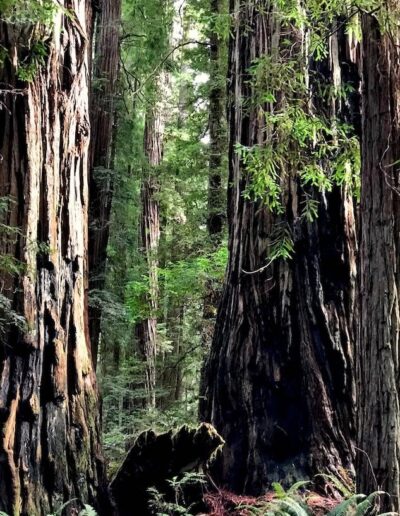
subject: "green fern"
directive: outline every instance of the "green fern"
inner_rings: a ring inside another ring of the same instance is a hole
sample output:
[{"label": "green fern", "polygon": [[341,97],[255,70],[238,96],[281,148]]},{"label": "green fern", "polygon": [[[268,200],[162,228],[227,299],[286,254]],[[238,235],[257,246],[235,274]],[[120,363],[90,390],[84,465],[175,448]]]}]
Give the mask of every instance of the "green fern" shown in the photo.
[{"label": "green fern", "polygon": [[311,483],[310,481],[299,481],[295,483],[288,489],[287,494],[289,497],[293,497],[294,495],[298,494],[299,490],[303,488]]},{"label": "green fern", "polygon": [[[78,516],[98,516],[97,512],[95,511],[93,507],[87,504],[83,504],[83,509],[79,512]],[[69,500],[56,510],[56,512],[48,515],[46,516],[61,516],[61,515],[66,508],[73,503],[79,501],[77,500],[79,499],[76,498]],[[1,514],[0,512],[0,516],[4,516]]]},{"label": "green fern", "polygon": [[317,477],[315,478],[320,477],[331,482],[339,493],[341,493],[343,497],[347,499],[348,498],[352,497],[354,494],[349,487],[344,484],[343,482],[333,475],[325,474],[319,474],[315,476]]},{"label": "green fern", "polygon": [[376,499],[380,496],[386,494],[385,492],[381,491],[376,491],[368,496],[364,501],[357,505],[355,516],[363,516],[369,514],[370,511],[373,506]]},{"label": "green fern", "polygon": [[[256,505],[240,504],[237,509],[246,511],[247,513],[259,516],[309,516],[309,512],[305,504],[300,501],[290,497],[285,492],[285,498],[284,498],[262,503],[257,506]],[[274,491],[279,486],[283,489],[281,485],[276,483],[274,487]],[[283,492],[278,488],[281,497]]]},{"label": "green fern", "polygon": [[84,504],[84,508],[81,512],[80,510],[79,516],[98,516],[97,512],[94,509],[94,508],[87,504]]},{"label": "green fern", "polygon": [[282,499],[286,497],[287,495],[286,491],[284,489],[280,483],[275,482],[271,484],[276,496],[278,499]]},{"label": "green fern", "polygon": [[347,516],[349,510],[357,507],[359,500],[364,500],[366,497],[366,495],[360,494],[356,494],[347,499],[346,499],[341,503],[329,512],[327,516]]}]

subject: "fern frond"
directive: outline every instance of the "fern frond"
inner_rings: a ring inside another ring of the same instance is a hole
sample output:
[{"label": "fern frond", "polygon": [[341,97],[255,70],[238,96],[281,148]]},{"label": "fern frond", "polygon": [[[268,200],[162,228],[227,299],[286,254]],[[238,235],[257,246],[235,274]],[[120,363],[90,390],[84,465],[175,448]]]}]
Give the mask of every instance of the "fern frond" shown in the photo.
[{"label": "fern frond", "polygon": [[287,512],[292,516],[308,516],[308,513],[302,505],[298,502],[292,498],[288,498],[280,502],[280,505],[286,507],[286,512]]},{"label": "fern frond", "polygon": [[84,504],[84,508],[81,512],[80,510],[79,516],[98,516],[97,512],[94,509],[94,508],[87,504]]},{"label": "fern frond", "polygon": [[272,485],[272,487],[274,491],[277,498],[282,499],[286,497],[287,495],[286,491],[284,489],[281,484],[277,482],[273,482]]},{"label": "fern frond", "polygon": [[287,494],[288,496],[292,496],[298,493],[299,490],[307,485],[308,485],[312,482],[308,481],[299,481],[294,484],[288,489]]},{"label": "fern frond", "polygon": [[366,495],[360,494],[356,494],[345,500],[336,507],[329,512],[327,516],[347,516],[347,512],[352,506],[353,508],[358,505],[358,500],[364,500],[366,497]]},{"label": "fern frond", "polygon": [[315,476],[317,477],[321,477],[332,482],[332,483],[341,494],[346,498],[352,497],[354,494],[342,481],[333,475],[325,474],[319,474]]},{"label": "fern frond", "polygon": [[376,491],[368,496],[364,501],[357,505],[355,516],[364,516],[368,514],[374,503],[376,498],[382,495],[387,494],[383,491]]}]

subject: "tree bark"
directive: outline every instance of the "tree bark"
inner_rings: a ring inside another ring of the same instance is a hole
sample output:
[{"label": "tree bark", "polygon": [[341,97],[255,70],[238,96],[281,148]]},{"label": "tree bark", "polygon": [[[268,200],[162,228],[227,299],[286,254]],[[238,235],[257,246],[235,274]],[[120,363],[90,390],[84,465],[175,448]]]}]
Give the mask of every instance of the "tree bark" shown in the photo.
[{"label": "tree bark", "polygon": [[144,149],[148,167],[143,172],[144,176],[141,188],[141,201],[140,238],[141,250],[145,259],[148,278],[148,292],[146,302],[148,309],[148,317],[138,323],[136,329],[136,333],[138,340],[139,350],[145,360],[145,387],[147,394],[147,400],[146,404],[150,407],[155,407],[156,401],[156,365],[157,343],[157,314],[159,306],[158,267],[158,252],[160,237],[160,209],[158,196],[159,190],[159,184],[155,172],[155,168],[161,165],[163,154],[164,122],[163,106],[159,104],[146,112],[144,143]]},{"label": "tree bark", "polygon": [[[210,356],[206,370],[206,388],[201,408],[203,420],[211,422],[227,442],[215,477],[232,490],[260,495],[273,480],[287,484],[325,471],[343,477],[345,469],[353,467],[353,358],[352,343],[355,276],[355,235],[352,200],[338,189],[319,195],[319,218],[308,224],[301,216],[301,203],[304,199],[297,174],[289,170],[280,178],[284,202],[285,215],[276,215],[264,206],[243,196],[249,179],[234,147],[238,143],[247,147],[263,143],[265,136],[263,122],[257,107],[245,101],[256,97],[248,68],[259,56],[279,56],[280,29],[273,13],[273,2],[263,2],[231,0],[230,11],[234,19],[229,54],[229,164],[230,170],[228,195],[229,259],[227,275]],[[295,249],[293,261],[278,260],[257,274],[245,274],[264,266],[267,261],[269,242],[278,223],[291,227]]]},{"label": "tree bark", "polygon": [[[26,43],[39,34],[40,28],[0,23],[0,42],[9,55],[0,71],[2,87],[0,117],[0,185],[2,194],[13,196],[16,202],[10,216],[11,222],[19,226],[21,235],[15,247],[7,250],[25,264],[25,274],[16,280],[12,303],[26,319],[26,332],[20,333],[11,327],[7,339],[0,347],[0,509],[14,516],[44,514],[56,511],[64,501],[75,498],[97,506],[104,482],[104,471],[100,437],[99,401],[89,342],[87,310],[88,270],[87,258],[88,238],[88,149],[90,135],[88,81],[90,74],[92,11],[91,2],[74,0],[59,3],[72,14],[66,15],[59,9],[54,16],[54,26],[40,32],[47,49],[44,66],[39,66],[31,83],[23,83],[16,78]],[[46,247],[38,248],[38,243],[45,243]]]},{"label": "tree bark", "polygon": [[[94,66],[91,101],[91,122],[92,126],[90,159],[91,163],[91,171],[89,185],[90,198],[89,215],[89,263],[90,277],[89,286],[90,290],[100,291],[104,289],[105,283],[105,273],[114,180],[113,171],[113,159],[115,138],[116,97],[119,66],[119,28],[121,13],[121,0],[101,0],[97,23]],[[101,306],[97,303],[89,306],[89,324],[93,361],[96,368],[101,326]]]},{"label": "tree bark", "polygon": [[400,153],[400,69],[398,49],[395,43],[400,35],[381,31],[377,20],[373,16],[363,15],[362,21],[363,39],[362,48],[363,74],[362,176],[361,213],[360,272],[360,303],[361,317],[359,325],[358,354],[358,444],[359,451],[357,469],[358,491],[368,493],[379,488],[388,492],[393,498],[386,500],[384,509],[398,512],[400,508],[400,397],[399,334],[400,326],[399,287],[399,254],[400,206],[398,168]]}]

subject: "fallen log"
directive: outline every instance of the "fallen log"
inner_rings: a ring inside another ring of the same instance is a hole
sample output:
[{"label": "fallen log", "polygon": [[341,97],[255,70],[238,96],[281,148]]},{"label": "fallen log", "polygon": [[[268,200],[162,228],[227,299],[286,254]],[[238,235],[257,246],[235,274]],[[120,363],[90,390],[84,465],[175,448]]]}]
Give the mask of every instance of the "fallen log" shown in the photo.
[{"label": "fallen log", "polygon": [[176,432],[172,431],[158,435],[152,429],[139,435],[116,474],[110,485],[110,491],[118,516],[144,516],[152,514],[149,504],[150,498],[148,488],[154,488],[164,494],[168,493],[168,479],[182,475],[186,472],[195,471],[207,464],[214,452],[224,444],[223,439],[212,426],[203,422],[198,428],[194,429],[184,426]]}]

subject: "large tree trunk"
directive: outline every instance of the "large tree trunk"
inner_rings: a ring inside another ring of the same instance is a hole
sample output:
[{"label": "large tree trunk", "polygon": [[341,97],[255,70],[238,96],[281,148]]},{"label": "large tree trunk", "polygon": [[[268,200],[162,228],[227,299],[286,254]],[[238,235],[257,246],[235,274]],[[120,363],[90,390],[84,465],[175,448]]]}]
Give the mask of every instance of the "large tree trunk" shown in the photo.
[{"label": "large tree trunk", "polygon": [[[13,299],[14,305],[26,319],[26,332],[19,333],[10,327],[9,338],[0,346],[0,509],[12,515],[31,515],[52,513],[66,500],[78,498],[96,505],[102,488],[104,471],[100,441],[100,419],[97,388],[90,349],[87,314],[88,267],[87,262],[88,234],[88,149],[90,133],[88,97],[88,82],[90,70],[92,10],[90,1],[73,0],[59,3],[72,14],[65,15],[59,9],[54,16],[54,26],[45,38],[48,51],[44,65],[35,71],[35,76],[29,84],[20,82],[16,76],[24,45],[38,37],[39,27],[34,31],[20,25],[0,24],[0,42],[9,54],[0,73],[2,89],[0,114],[1,193],[13,196],[16,201],[9,219],[21,228],[21,236],[14,249],[7,250],[26,265],[26,272],[19,281]],[[38,248],[37,243],[43,243],[47,246]]]},{"label": "large tree trunk", "polygon": [[[114,183],[113,170],[113,162],[115,127],[116,95],[119,64],[119,28],[121,12],[121,0],[101,0],[97,24],[94,69],[92,85],[91,112],[91,123],[92,127],[91,146],[90,203],[89,214],[89,250],[90,290],[101,291],[105,284],[105,274],[109,228]],[[93,362],[96,368],[101,326],[101,305],[98,301],[89,307],[89,324]]]},{"label": "large tree trunk", "polygon": [[159,191],[159,185],[155,169],[161,165],[163,154],[164,122],[163,105],[158,104],[153,108],[149,108],[146,114],[144,142],[144,149],[148,165],[143,171],[144,175],[141,188],[140,244],[142,252],[146,262],[148,281],[148,291],[146,300],[148,316],[137,324],[136,333],[138,340],[139,350],[145,362],[145,387],[147,395],[147,405],[155,408],[156,400],[156,365],[157,343],[157,314],[159,306],[158,261],[158,252],[160,237],[160,211],[158,195]]},{"label": "large tree trunk", "polygon": [[[355,260],[354,254],[355,242],[353,209],[351,199],[337,190],[319,195],[319,218],[311,224],[301,217],[301,203],[304,199],[296,173],[289,171],[281,178],[285,215],[278,216],[259,203],[243,198],[248,179],[235,148],[237,143],[247,147],[262,143],[265,137],[260,111],[245,100],[255,97],[248,70],[253,61],[263,55],[278,55],[280,31],[270,2],[230,0],[230,11],[236,20],[230,43],[229,85],[230,165],[228,214],[229,222],[229,261],[226,282],[207,370],[202,411],[204,420],[212,422],[226,442],[217,472],[224,485],[239,492],[260,493],[273,481],[289,482],[323,472],[330,472],[340,477],[346,468],[351,468],[353,460],[353,396],[352,315],[354,306]],[[295,247],[294,259],[290,261],[277,260],[268,268],[263,267],[267,260],[268,243],[278,223],[291,228]],[[260,269],[258,274],[245,274]]]},{"label": "large tree trunk", "polygon": [[377,19],[365,14],[362,19],[363,39],[363,121],[360,266],[360,311],[358,350],[358,439],[359,455],[357,477],[359,491],[367,493],[380,488],[392,495],[385,508],[394,511],[400,511],[400,388],[399,341],[400,319],[399,294],[399,262],[400,200],[398,163],[400,156],[400,68],[398,48],[395,44],[400,34],[381,33]]}]

